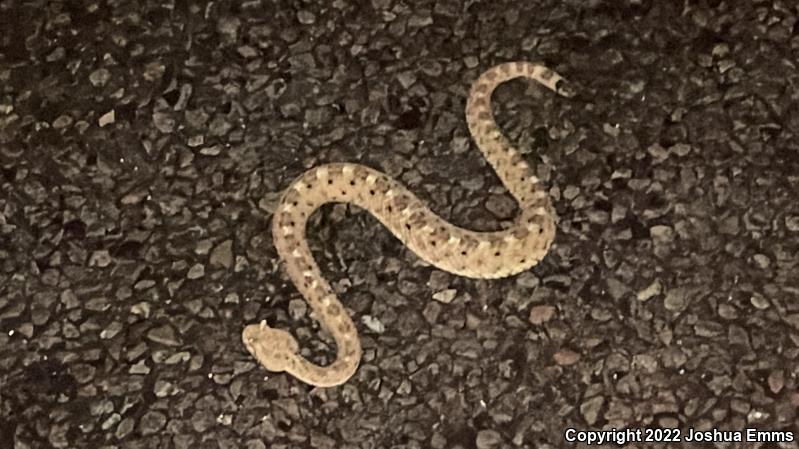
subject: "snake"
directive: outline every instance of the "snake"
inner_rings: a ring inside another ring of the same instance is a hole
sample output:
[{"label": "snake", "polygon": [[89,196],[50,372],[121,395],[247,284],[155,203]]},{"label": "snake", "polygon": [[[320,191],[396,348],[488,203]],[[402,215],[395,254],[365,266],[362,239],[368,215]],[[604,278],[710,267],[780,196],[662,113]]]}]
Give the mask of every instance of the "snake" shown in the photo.
[{"label": "snake", "polygon": [[306,239],[306,223],[313,212],[326,203],[350,203],[371,213],[398,239],[422,260],[439,269],[468,278],[491,279],[508,277],[529,269],[543,260],[554,240],[558,219],[547,190],[520,153],[502,133],[494,118],[491,105],[492,93],[498,85],[515,78],[530,79],[567,98],[574,96],[574,88],[557,73],[540,64],[528,62],[509,62],[497,65],[483,72],[471,85],[465,108],[466,121],[472,138],[507,190],[519,205],[519,212],[509,227],[496,231],[475,231],[456,226],[436,214],[402,184],[385,173],[357,163],[329,163],[312,168],[297,177],[283,192],[272,217],[272,234],[275,247],[284,269],[311,309],[312,315],[333,338],[336,348],[336,359],[328,365],[317,365],[301,355],[299,343],[289,332],[269,326],[266,321],[245,326],[241,336],[246,349],[266,370],[277,373],[286,372],[304,383],[317,387],[334,387],[347,382],[356,372],[361,359],[362,348],[354,323],[314,260]]}]

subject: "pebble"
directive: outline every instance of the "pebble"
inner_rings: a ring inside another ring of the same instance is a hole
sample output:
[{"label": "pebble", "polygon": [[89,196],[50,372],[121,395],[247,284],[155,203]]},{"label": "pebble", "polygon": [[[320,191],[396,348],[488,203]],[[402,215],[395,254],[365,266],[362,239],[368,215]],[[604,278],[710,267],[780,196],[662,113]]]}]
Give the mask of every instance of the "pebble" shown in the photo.
[{"label": "pebble", "polygon": [[580,413],[587,424],[592,426],[598,421],[599,413],[605,402],[603,397],[599,396],[595,396],[582,402],[579,407]]},{"label": "pebble", "polygon": [[457,289],[446,289],[433,294],[433,299],[442,303],[447,304],[451,303],[457,295]]},{"label": "pebble", "polygon": [[516,277],[516,284],[521,287],[528,288],[533,288],[537,287],[540,283],[539,279],[533,272],[528,271],[523,273],[522,273]]},{"label": "pebble", "polygon": [[305,300],[301,299],[293,299],[289,301],[289,306],[288,308],[290,317],[294,320],[299,320],[303,318],[307,314],[308,306]]},{"label": "pebble", "polygon": [[186,275],[187,279],[193,280],[198,279],[203,277],[205,273],[205,269],[204,265],[198,263],[193,265],[188,271]]},{"label": "pebble", "polygon": [[667,310],[672,311],[681,311],[687,306],[688,302],[687,293],[685,289],[680,287],[669,290],[666,294],[666,296],[664,299],[664,305]]},{"label": "pebble", "polygon": [[785,219],[786,228],[790,231],[793,232],[799,232],[799,215],[794,215],[790,216],[787,216]]},{"label": "pebble", "polygon": [[539,325],[544,323],[552,319],[556,312],[556,307],[549,305],[533,306],[530,311],[529,320],[533,325]]},{"label": "pebble", "polygon": [[361,320],[371,331],[378,334],[382,334],[385,330],[385,326],[378,318],[368,315],[364,315]]},{"label": "pebble", "polygon": [[156,411],[149,411],[141,417],[139,424],[139,430],[143,436],[155,434],[159,432],[165,425],[167,421],[167,417],[163,413]]},{"label": "pebble", "polygon": [[756,308],[760,310],[764,310],[770,308],[770,302],[762,295],[758,293],[753,293],[750,299],[750,303]]},{"label": "pebble", "polygon": [[559,350],[554,355],[554,359],[557,364],[563,366],[573,365],[579,361],[581,357],[578,353],[568,350]]},{"label": "pebble", "polygon": [[650,228],[650,233],[653,239],[657,242],[664,243],[668,243],[673,241],[674,237],[674,233],[672,228],[668,226],[661,225],[657,225]]},{"label": "pebble", "polygon": [[167,324],[162,325],[152,329],[147,332],[147,339],[153,342],[169,346],[178,346],[182,343],[178,338],[173,327]]},{"label": "pebble", "polygon": [[297,18],[300,23],[304,25],[308,25],[312,24],[316,22],[316,17],[314,13],[306,10],[300,10],[297,14]]},{"label": "pebble", "polygon": [[478,449],[482,449],[498,447],[502,444],[503,440],[501,434],[494,430],[480,430],[477,434],[476,441],[475,443]]},{"label": "pebble", "polygon": [[655,296],[659,295],[662,291],[662,286],[659,280],[654,280],[649,286],[642,290],[637,293],[637,299],[640,301],[646,301],[650,299]]},{"label": "pebble", "polygon": [[490,211],[497,219],[505,220],[511,218],[515,215],[517,208],[516,202],[512,198],[507,195],[500,195],[492,194],[485,204],[486,209]]}]

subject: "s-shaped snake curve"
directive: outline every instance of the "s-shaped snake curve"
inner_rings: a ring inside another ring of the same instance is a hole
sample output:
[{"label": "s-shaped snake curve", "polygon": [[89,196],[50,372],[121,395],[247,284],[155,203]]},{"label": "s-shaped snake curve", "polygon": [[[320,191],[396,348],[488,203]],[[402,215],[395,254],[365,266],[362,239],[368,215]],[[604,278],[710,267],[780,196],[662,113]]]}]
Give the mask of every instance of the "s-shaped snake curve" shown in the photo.
[{"label": "s-shaped snake curve", "polygon": [[241,336],[246,349],[268,370],[275,372],[285,371],[304,382],[318,387],[329,387],[344,384],[355,372],[361,359],[361,347],[356,328],[329,284],[323,277],[311,253],[305,238],[306,223],[310,215],[323,204],[331,202],[351,203],[369,211],[421,259],[442,270],[470,278],[502,278],[522,272],[536,265],[546,254],[554,240],[557,218],[548,195],[528,164],[502,133],[494,119],[491,107],[491,96],[496,86],[511,79],[522,77],[534,80],[566,98],[574,94],[561,76],[541,65],[525,62],[512,62],[498,65],[483,73],[472,85],[465,110],[468,127],[478,147],[520,207],[520,213],[511,226],[501,231],[477,232],[455,226],[438,216],[396,180],[383,173],[362,165],[351,163],[330,163],[308,170],[297,178],[284,193],[273,216],[272,229],[275,246],[289,276],[311,308],[323,328],[331,334],[337,347],[337,358],[331,365],[318,366],[300,355],[298,342],[288,332],[270,327],[264,322],[246,326]]}]

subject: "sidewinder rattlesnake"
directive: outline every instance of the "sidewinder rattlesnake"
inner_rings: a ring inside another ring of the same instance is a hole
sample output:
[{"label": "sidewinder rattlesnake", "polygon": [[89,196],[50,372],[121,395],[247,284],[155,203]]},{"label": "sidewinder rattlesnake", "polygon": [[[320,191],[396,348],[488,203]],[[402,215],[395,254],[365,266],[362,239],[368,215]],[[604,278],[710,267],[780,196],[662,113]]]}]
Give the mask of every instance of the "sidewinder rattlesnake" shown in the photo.
[{"label": "sidewinder rattlesnake", "polygon": [[475,278],[500,278],[510,276],[531,268],[544,257],[555,237],[556,215],[546,191],[527,163],[501,132],[493,117],[490,96],[497,85],[518,77],[529,78],[566,97],[573,97],[573,92],[561,76],[541,65],[525,62],[512,62],[495,66],[482,74],[472,85],[465,110],[469,130],[477,145],[506,188],[519,204],[520,213],[511,227],[500,231],[477,232],[458,227],[437,216],[412,193],[388,175],[362,165],[351,163],[331,163],[308,170],[296,179],[284,193],[273,216],[272,230],[275,246],[289,276],[305,299],[323,328],[331,334],[337,347],[337,359],[328,366],[316,365],[300,355],[298,342],[288,332],[270,327],[264,322],[246,326],[241,336],[247,349],[267,370],[275,372],[285,371],[304,382],[318,387],[332,387],[346,382],[356,371],[361,357],[360,341],[354,324],[316,264],[305,239],[305,226],[310,215],[323,204],[330,202],[352,203],[370,212],[419,257],[435,267],[458,275]]}]

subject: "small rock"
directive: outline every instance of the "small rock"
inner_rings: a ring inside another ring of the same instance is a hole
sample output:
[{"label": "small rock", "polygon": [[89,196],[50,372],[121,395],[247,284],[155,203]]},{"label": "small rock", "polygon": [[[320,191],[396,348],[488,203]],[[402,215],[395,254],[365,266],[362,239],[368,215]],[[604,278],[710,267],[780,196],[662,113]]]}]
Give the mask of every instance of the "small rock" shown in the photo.
[{"label": "small rock", "polygon": [[95,377],[97,369],[93,366],[89,364],[85,363],[75,363],[70,365],[70,372],[75,379],[79,384],[86,384],[92,381]]},{"label": "small rock", "polygon": [[719,232],[730,235],[736,235],[739,233],[740,225],[740,221],[738,217],[734,215],[732,215],[720,220],[718,227]]},{"label": "small rock", "polygon": [[561,366],[567,366],[572,365],[576,363],[580,360],[580,355],[577,353],[570,350],[562,350],[555,353],[553,357],[556,363]]},{"label": "small rock", "polygon": [[633,365],[642,368],[647,374],[653,374],[657,371],[658,363],[656,358],[648,354],[638,354],[633,357]]},{"label": "small rock", "polygon": [[203,277],[204,275],[204,265],[198,263],[198,264],[193,265],[189,270],[187,274],[187,278],[190,279],[198,279]]},{"label": "small rock", "polygon": [[171,382],[162,380],[157,380],[154,385],[153,392],[156,397],[161,398],[177,394],[180,390],[176,385]]},{"label": "small rock", "polygon": [[751,345],[749,341],[749,337],[746,331],[741,327],[733,324],[728,327],[727,338],[731,345],[738,345],[747,348],[751,348]]},{"label": "small rock", "polygon": [[517,206],[515,202],[506,195],[493,194],[486,202],[485,206],[497,219],[508,219],[513,217]]},{"label": "small rock", "polygon": [[167,134],[172,132],[176,124],[176,120],[166,113],[157,112],[153,114],[153,122],[156,128],[163,133]]},{"label": "small rock", "polygon": [[148,81],[155,81],[160,80],[163,76],[166,70],[166,66],[163,62],[159,61],[154,61],[144,65],[144,71],[142,74],[143,78]]},{"label": "small rock", "polygon": [[211,135],[216,136],[224,136],[231,130],[233,126],[226,118],[226,117],[220,114],[216,114],[209,125],[209,131]]},{"label": "small rock", "polygon": [[169,346],[178,346],[181,344],[176,335],[174,330],[171,326],[167,325],[163,325],[156,328],[151,329],[147,334],[147,338],[152,341],[157,343],[162,344]]},{"label": "small rock", "polygon": [[556,307],[549,305],[539,305],[531,308],[529,319],[530,322],[535,325],[539,325],[551,320],[554,315],[556,311]]},{"label": "small rock", "polygon": [[378,318],[368,315],[364,315],[361,320],[363,324],[367,326],[369,329],[378,334],[382,334],[385,330],[385,326]]},{"label": "small rock", "polygon": [[397,76],[398,80],[404,89],[408,89],[417,81],[416,72],[417,71],[409,70],[408,71],[400,72]]},{"label": "small rock", "polygon": [[310,446],[315,449],[335,449],[338,445],[334,439],[316,430],[311,430],[310,437]]},{"label": "small rock", "polygon": [[433,434],[430,440],[430,447],[433,449],[444,449],[447,445],[447,440],[440,432],[436,431]]},{"label": "small rock", "polygon": [[36,307],[31,310],[31,316],[32,324],[36,326],[42,326],[49,321],[50,315],[50,309],[42,307]]},{"label": "small rock", "polygon": [[185,114],[185,120],[188,125],[194,128],[198,129],[204,126],[204,125],[210,117],[209,114],[202,109],[198,109],[196,110],[186,110],[184,114]]},{"label": "small rock", "polygon": [[427,285],[433,290],[439,291],[446,289],[450,285],[451,281],[451,276],[450,274],[440,270],[432,271],[428,280]]},{"label": "small rock", "polygon": [[607,134],[613,137],[618,137],[620,132],[620,128],[619,128],[618,124],[614,125],[612,125],[606,122],[607,123],[603,123],[603,131]]},{"label": "small rock", "polygon": [[604,403],[604,398],[600,396],[596,396],[584,402],[580,405],[580,412],[588,425],[594,425],[597,421],[599,413]]},{"label": "small rock", "polygon": [[637,299],[642,302],[647,300],[661,293],[662,289],[662,285],[661,285],[659,280],[656,280],[649,285],[649,286],[642,290],[637,293]]},{"label": "small rock", "polygon": [[758,423],[762,423],[766,421],[770,417],[770,413],[765,412],[761,410],[756,409],[752,409],[747,415],[747,423],[751,424]]},{"label": "small rock", "polygon": [[758,253],[753,256],[753,259],[757,266],[762,269],[767,269],[770,265],[770,260],[766,255]]},{"label": "small rock", "polygon": [[567,185],[563,190],[563,197],[568,200],[570,201],[577,197],[580,193],[580,187],[573,185]]},{"label": "small rock", "polygon": [[297,17],[298,21],[302,24],[307,25],[315,23],[316,19],[315,14],[306,10],[302,10],[297,13]]},{"label": "small rock", "polygon": [[112,108],[111,110],[102,115],[97,120],[97,125],[101,128],[106,125],[110,125],[116,121],[116,114]]},{"label": "small rock", "polygon": [[477,57],[473,56],[466,56],[463,61],[465,66],[468,68],[472,69],[478,66],[479,65],[479,61]]},{"label": "small rock", "polygon": [[203,255],[208,254],[211,249],[213,245],[213,240],[209,238],[210,239],[203,239],[198,241],[195,247],[194,251],[196,254]]},{"label": "small rock", "polygon": [[794,232],[799,232],[799,215],[792,215],[794,216],[786,217],[785,219],[786,227],[789,231]]},{"label": "small rock", "polygon": [[239,28],[241,27],[241,21],[238,17],[224,16],[217,20],[216,28],[218,32],[226,38],[235,41],[238,35]]},{"label": "small rock", "polygon": [[105,68],[99,68],[91,73],[89,76],[89,80],[93,86],[97,87],[101,87],[105,85],[109,80],[111,75],[109,70]]},{"label": "small rock", "polygon": [[664,305],[667,310],[674,311],[681,311],[686,307],[688,302],[686,289],[682,288],[676,288],[669,291],[666,295],[664,301]]},{"label": "small rock", "polygon": [[130,367],[129,372],[130,374],[139,375],[146,375],[150,373],[150,369],[147,365],[145,360],[143,359]]},{"label": "small rock", "polygon": [[143,436],[155,434],[165,426],[167,419],[165,415],[157,411],[149,411],[143,415],[139,423],[139,429]]},{"label": "small rock", "polygon": [[435,293],[432,295],[433,299],[442,303],[448,304],[453,301],[457,294],[457,289],[447,289]]},{"label": "small rock", "polygon": [[144,200],[149,194],[148,190],[142,189],[126,194],[119,202],[124,205],[131,205],[140,203],[143,199]]},{"label": "small rock", "polygon": [[101,429],[105,431],[109,429],[113,426],[117,424],[121,421],[121,416],[117,413],[112,413],[107,419],[103,421],[101,425]]},{"label": "small rock", "polygon": [[202,148],[199,153],[206,156],[218,156],[221,152],[222,149],[220,145],[213,145],[211,146]]},{"label": "small rock", "polygon": [[100,250],[93,252],[89,260],[89,266],[106,267],[111,263],[111,257],[108,250]]},{"label": "small rock", "polygon": [[528,272],[523,273],[516,278],[516,284],[522,287],[529,288],[534,288],[538,286],[540,282],[539,278],[533,273],[528,271]]},{"label": "small rock", "polygon": [[586,216],[591,223],[599,225],[605,225],[609,222],[610,218],[610,214],[608,212],[601,210],[591,209],[586,212]]},{"label": "small rock", "polygon": [[625,284],[614,277],[608,277],[606,280],[607,290],[611,297],[617,300],[623,297],[629,290]]},{"label": "small rock", "polygon": [[292,299],[289,303],[288,309],[290,317],[294,320],[298,320],[305,316],[307,312],[307,304],[305,300],[299,299]]},{"label": "small rock", "polygon": [[30,339],[33,335],[34,331],[34,327],[32,323],[28,322],[20,324],[17,328],[17,331],[27,338]]},{"label": "small rock", "polygon": [[751,304],[756,308],[762,310],[769,308],[770,304],[768,300],[762,295],[758,293],[753,293],[750,299]]},{"label": "small rock", "polygon": [[123,329],[123,325],[118,321],[113,321],[104,328],[100,333],[100,339],[111,339],[117,335]]},{"label": "small rock", "polygon": [[774,394],[778,394],[782,389],[784,385],[784,374],[783,370],[773,370],[768,377],[768,384],[770,389]]},{"label": "small rock", "polygon": [[60,46],[59,46],[46,56],[45,60],[48,62],[53,62],[61,60],[65,57],[66,52],[64,48]]},{"label": "small rock", "polygon": [[149,303],[145,301],[141,301],[131,306],[130,310],[132,314],[140,316],[145,318],[149,318],[151,311],[151,307]]},{"label": "small rock", "polygon": [[485,181],[482,177],[469,177],[465,179],[462,179],[458,181],[461,186],[466,189],[472,191],[478,191],[482,189]]},{"label": "small rock", "polygon": [[476,445],[478,449],[497,447],[502,443],[502,438],[500,433],[494,430],[482,430],[478,432],[476,439]]},{"label": "small rock", "polygon": [[67,310],[72,309],[81,305],[76,295],[72,289],[67,289],[62,292],[60,296],[60,300],[61,302]]},{"label": "small rock", "polygon": [[282,191],[277,192],[268,192],[259,200],[258,207],[262,210],[268,213],[273,213],[277,207],[280,199],[282,195]]},{"label": "small rock", "polygon": [[648,153],[654,158],[659,161],[662,161],[668,158],[669,154],[667,150],[657,143],[655,143],[647,148]]},{"label": "small rock", "polygon": [[669,151],[674,154],[678,156],[683,157],[687,155],[691,152],[692,148],[690,145],[683,143],[679,143],[669,147]]},{"label": "small rock", "polygon": [[724,328],[721,324],[714,321],[704,320],[697,323],[694,328],[696,335],[703,337],[714,337],[719,335],[723,333]]},{"label": "small rock", "polygon": [[661,362],[664,367],[673,369],[682,367],[688,360],[688,358],[685,353],[678,348],[674,347],[666,349],[663,353],[661,357]]},{"label": "small rock", "polygon": [[734,320],[738,318],[738,314],[736,308],[729,304],[723,303],[718,305],[718,312],[719,316],[725,319],[730,320]]},{"label": "small rock", "polygon": [[232,266],[233,259],[232,248],[233,240],[227,240],[216,246],[212,252],[210,258],[210,264],[213,266],[219,266],[228,269]]},{"label": "small rock", "polygon": [[73,123],[73,119],[67,115],[61,115],[52,122],[52,128],[58,130],[63,129],[69,127]]},{"label": "small rock", "polygon": [[243,57],[249,59],[256,57],[258,55],[258,51],[253,47],[248,45],[244,45],[237,48],[237,52]]},{"label": "small rock", "polygon": [[116,432],[115,430],[115,435],[117,439],[122,439],[129,435],[133,430],[135,426],[135,421],[129,417],[122,420],[117,427]]},{"label": "small rock", "polygon": [[427,322],[430,324],[434,324],[437,320],[441,312],[442,306],[437,302],[428,302],[428,303],[423,310],[422,314]]},{"label": "small rock", "polygon": [[667,243],[673,241],[674,237],[674,232],[672,228],[668,226],[662,225],[655,225],[650,228],[650,234],[653,239],[654,240],[659,243]]}]

